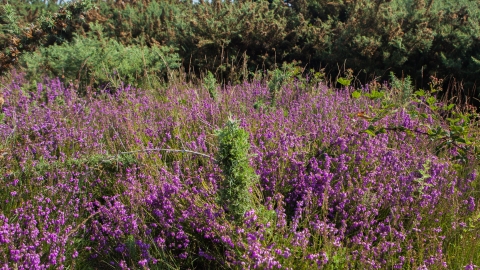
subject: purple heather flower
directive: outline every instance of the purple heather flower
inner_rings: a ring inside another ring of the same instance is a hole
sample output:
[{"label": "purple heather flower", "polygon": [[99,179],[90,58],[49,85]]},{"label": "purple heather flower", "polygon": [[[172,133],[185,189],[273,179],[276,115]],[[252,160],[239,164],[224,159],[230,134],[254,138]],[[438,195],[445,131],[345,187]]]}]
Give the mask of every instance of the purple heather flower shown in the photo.
[{"label": "purple heather flower", "polygon": [[205,252],[201,249],[199,249],[198,255],[207,259],[208,260],[215,260],[215,257],[212,256]]},{"label": "purple heather flower", "polygon": [[480,268],[476,265],[475,265],[471,262],[463,268],[466,270],[473,270],[477,268]]},{"label": "purple heather flower", "polygon": [[471,195],[468,199],[467,203],[468,205],[468,209],[471,213],[472,212],[475,210],[476,203],[475,205],[475,200]]},{"label": "purple heather flower", "polygon": [[140,266],[145,268],[145,266],[146,268],[148,264],[148,260],[146,259],[141,259],[143,260],[138,261],[138,263]]},{"label": "purple heather flower", "polygon": [[[380,102],[351,98],[351,89],[333,90],[322,84],[313,91],[296,91],[294,87],[283,87],[276,104],[267,110],[254,109],[255,102],[269,99],[268,87],[257,82],[225,87],[221,92],[221,102],[214,102],[204,90],[166,88],[161,103],[148,92],[124,85],[117,92],[97,95],[92,91],[85,97],[78,97],[74,86],[65,87],[59,80],[46,80],[30,93],[21,90],[26,81],[19,76],[14,76],[14,82],[2,84],[7,103],[3,106],[4,120],[0,125],[0,137],[9,142],[14,142],[5,158],[6,171],[35,169],[28,188],[10,173],[5,173],[6,193],[25,200],[17,205],[10,199],[7,206],[16,208],[0,217],[0,244],[8,244],[9,249],[0,250],[0,257],[12,261],[3,268],[12,268],[13,262],[27,269],[64,267],[66,250],[78,236],[92,240],[92,248],[73,252],[72,257],[89,255],[108,262],[110,258],[127,252],[126,243],[133,238],[140,252],[141,268],[153,263],[152,252],[171,252],[188,261],[198,249],[198,256],[224,263],[235,267],[271,269],[285,266],[294,259],[291,251],[280,243],[272,244],[268,221],[285,241],[308,251],[303,256],[312,260],[320,267],[328,262],[327,254],[311,245],[317,238],[326,244],[341,247],[355,246],[351,259],[368,268],[403,268],[410,258],[401,258],[416,246],[413,239],[424,239],[424,262],[410,261],[413,266],[423,262],[426,267],[443,263],[442,245],[446,235],[453,228],[439,228],[437,222],[428,222],[444,216],[453,216],[452,227],[467,226],[462,222],[466,211],[461,211],[454,202],[463,202],[462,207],[472,213],[476,208],[475,198],[469,196],[476,172],[465,179],[460,177],[451,164],[434,155],[429,139],[419,136],[412,138],[401,132],[389,132],[373,137],[358,132],[367,128],[370,123],[354,116],[370,107],[369,115],[381,106]],[[243,224],[233,226],[215,202],[222,173],[214,161],[183,153],[153,152],[135,154],[133,159],[140,164],[133,166],[114,161],[112,172],[89,159],[93,156],[112,158],[120,151],[138,150],[146,148],[186,148],[214,156],[216,149],[211,135],[216,127],[220,126],[229,113],[241,119],[241,126],[250,134],[251,154],[250,163],[259,177],[258,187],[263,198],[258,201],[275,216],[265,222],[257,208],[245,213]],[[419,119],[411,116],[403,109],[378,121],[378,125],[417,127],[423,124],[435,125],[435,118]],[[223,245],[214,254],[219,260],[206,253],[212,245]],[[52,168],[37,176],[43,165]],[[126,261],[120,261],[119,268],[128,269]],[[384,259],[400,257],[397,263]],[[62,168],[61,164],[73,162],[68,168]],[[18,140],[7,140],[13,133]],[[425,160],[431,161],[425,171]],[[439,208],[451,204],[451,209]]]}]

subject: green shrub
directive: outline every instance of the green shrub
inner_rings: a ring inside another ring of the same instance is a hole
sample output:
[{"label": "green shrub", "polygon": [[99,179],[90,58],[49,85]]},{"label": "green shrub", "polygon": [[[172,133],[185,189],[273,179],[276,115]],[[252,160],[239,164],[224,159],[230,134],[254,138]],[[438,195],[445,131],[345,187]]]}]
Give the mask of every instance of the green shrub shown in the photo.
[{"label": "green shrub", "polygon": [[[173,1],[139,1],[121,6],[116,2],[99,2],[101,13],[106,19],[107,36],[114,38],[125,44],[152,44],[156,42],[180,48],[179,54],[188,64],[187,69],[199,73],[209,70],[217,74],[220,82],[236,82],[250,72],[275,69],[278,63],[300,61],[310,68],[326,67],[326,74],[337,73],[339,63],[358,72],[364,72],[363,84],[375,78],[389,80],[389,71],[399,74],[410,74],[412,83],[419,87],[427,87],[427,80],[431,74],[440,78],[455,77],[457,81],[463,81],[465,88],[472,88],[477,79],[476,75],[480,67],[480,33],[480,10],[478,1],[472,0],[453,1],[449,0],[431,1],[395,0],[391,1],[371,0],[350,1],[344,0],[300,0],[296,1],[264,0],[259,1],[217,1],[213,3],[206,1],[195,4]],[[449,80],[445,80],[446,87]]]},{"label": "green shrub", "polygon": [[[349,1],[345,0],[309,0],[287,1],[278,0],[201,2],[144,0],[140,1],[95,1],[99,8],[95,16],[72,16],[73,20],[67,20],[68,12],[59,12],[57,17],[45,16],[36,28],[43,32],[41,45],[46,46],[72,40],[74,32],[80,33],[89,29],[85,22],[96,20],[103,26],[105,39],[111,38],[123,46],[173,47],[183,61],[185,70],[194,78],[208,71],[215,73],[219,83],[238,82],[259,71],[274,70],[278,63],[301,61],[305,67],[319,69],[324,66],[326,74],[336,74],[340,64],[359,73],[355,80],[363,79],[362,84],[375,79],[388,80],[390,70],[396,74],[410,74],[412,83],[417,87],[428,88],[428,78],[432,75],[444,79],[444,88],[454,82],[468,90],[474,89],[480,67],[480,4],[474,0],[444,0],[434,1],[394,0],[390,1],[372,0]],[[15,62],[11,52],[8,48],[8,39],[4,39],[2,66],[8,66]],[[71,14],[79,15],[78,9],[90,7],[84,3],[68,9]],[[135,78],[138,67],[127,71],[130,77]],[[22,10],[17,12],[18,18],[27,13]],[[10,23],[7,30],[16,30],[15,26]],[[12,20],[10,15],[3,19],[4,23]],[[65,23],[67,28],[58,28]],[[79,17],[86,17],[82,23]]]},{"label": "green shrub", "polygon": [[250,145],[248,139],[249,135],[244,129],[240,128],[237,121],[229,119],[225,126],[217,132],[219,147],[217,155],[217,161],[224,174],[224,178],[219,187],[219,203],[228,209],[227,211],[236,221],[241,221],[245,213],[250,210],[255,208],[255,192],[253,192],[256,187],[258,177],[249,163],[249,153]]},{"label": "green shrub", "polygon": [[[50,4],[44,9],[45,3],[35,0],[13,6],[7,3],[0,11],[0,27],[2,31],[0,33],[0,75],[17,66],[19,58],[23,53],[36,51],[39,47],[71,41],[74,33],[78,31],[83,31],[83,27],[86,26],[85,16],[96,8],[90,0],[76,1],[60,6],[54,4]],[[48,11],[58,11],[56,12],[46,12]],[[32,14],[33,8],[35,10]]]},{"label": "green shrub", "polygon": [[208,70],[206,77],[205,76],[203,85],[208,91],[212,99],[217,100],[218,94],[217,89],[216,89],[218,85],[215,76],[209,71]]},{"label": "green shrub", "polygon": [[37,79],[46,71],[47,75],[61,77],[68,81],[80,83],[84,86],[101,85],[116,89],[122,82],[139,85],[146,82],[148,76],[153,76],[163,78],[166,74],[168,68],[178,68],[180,60],[173,47],[164,46],[160,47],[156,46],[150,48],[137,45],[126,46],[114,40],[103,38],[102,27],[97,24],[91,26],[92,31],[85,38],[76,35],[72,43],[67,43],[42,48],[37,52],[27,54],[22,59],[27,68],[27,74],[32,79]]}]

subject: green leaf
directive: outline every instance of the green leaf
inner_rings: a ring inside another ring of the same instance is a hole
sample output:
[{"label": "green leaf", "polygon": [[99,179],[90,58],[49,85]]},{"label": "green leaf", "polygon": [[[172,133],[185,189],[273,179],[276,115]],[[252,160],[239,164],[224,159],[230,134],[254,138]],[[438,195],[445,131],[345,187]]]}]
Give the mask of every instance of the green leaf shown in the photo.
[{"label": "green leaf", "polygon": [[425,96],[426,94],[425,90],[421,89],[420,89],[414,93],[416,96],[421,97]]},{"label": "green leaf", "polygon": [[414,132],[409,129],[406,129],[405,131],[407,135],[411,137],[415,137],[416,135]]},{"label": "green leaf", "polygon": [[366,96],[373,100],[382,98],[384,97],[384,93],[376,90],[372,90],[372,92],[368,94],[365,94],[365,96]]},{"label": "green leaf", "polygon": [[381,128],[376,131],[375,130],[375,135],[386,133],[386,129],[383,127],[381,127]]},{"label": "green leaf", "polygon": [[374,127],[376,126],[370,125],[367,129],[360,132],[361,133],[366,133],[371,136],[373,136],[373,137],[377,135],[375,131],[376,128]]},{"label": "green leaf", "polygon": [[403,131],[408,131],[408,129],[406,127],[402,126],[396,126],[393,128],[397,131],[400,131],[405,132]]},{"label": "green leaf", "polygon": [[351,80],[341,77],[336,81],[339,83],[344,86],[349,86],[351,82]]},{"label": "green leaf", "polygon": [[366,129],[368,130],[363,131],[373,137],[377,135],[376,134],[374,131],[370,130]]},{"label": "green leaf", "polygon": [[361,92],[360,90],[356,90],[352,93],[352,97],[356,99],[360,98],[361,96]]},{"label": "green leaf", "polygon": [[452,125],[456,123],[462,119],[458,118],[447,118],[446,120]]},{"label": "green leaf", "polygon": [[382,101],[382,108],[385,112],[388,109],[394,108],[395,106],[395,104],[388,103],[387,101]]},{"label": "green leaf", "polygon": [[428,97],[426,101],[427,103],[427,104],[431,106],[435,104],[436,100],[436,98],[434,97],[429,97],[429,99]]},{"label": "green leaf", "polygon": [[370,120],[371,123],[375,123],[380,120],[383,119],[384,116],[377,116],[373,118]]}]

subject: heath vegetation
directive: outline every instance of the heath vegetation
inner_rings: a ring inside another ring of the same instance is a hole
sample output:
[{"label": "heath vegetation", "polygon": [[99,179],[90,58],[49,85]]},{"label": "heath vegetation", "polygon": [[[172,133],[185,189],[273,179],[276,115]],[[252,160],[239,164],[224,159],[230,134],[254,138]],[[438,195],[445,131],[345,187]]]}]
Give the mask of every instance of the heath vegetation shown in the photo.
[{"label": "heath vegetation", "polygon": [[0,108],[0,269],[478,269],[480,265],[479,117],[475,103],[480,53],[479,5],[477,1],[386,1],[277,1],[89,1],[62,3],[37,1],[4,1],[0,11]]}]

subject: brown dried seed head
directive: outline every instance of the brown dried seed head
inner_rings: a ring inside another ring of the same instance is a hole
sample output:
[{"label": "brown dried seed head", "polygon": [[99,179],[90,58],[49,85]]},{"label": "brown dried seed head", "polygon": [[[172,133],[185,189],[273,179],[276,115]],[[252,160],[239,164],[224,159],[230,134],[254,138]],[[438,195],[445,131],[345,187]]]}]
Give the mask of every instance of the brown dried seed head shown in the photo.
[{"label": "brown dried seed head", "polygon": [[13,47],[11,46],[9,47],[10,53],[10,55],[13,57],[15,57],[19,55],[20,53],[20,52],[17,47]]},{"label": "brown dried seed head", "polygon": [[15,46],[17,46],[20,42],[21,40],[20,39],[16,37],[12,37],[11,39],[11,43]]},{"label": "brown dried seed head", "polygon": [[24,34],[25,34],[25,36],[29,39],[33,38],[33,33],[31,29],[27,29]]}]

